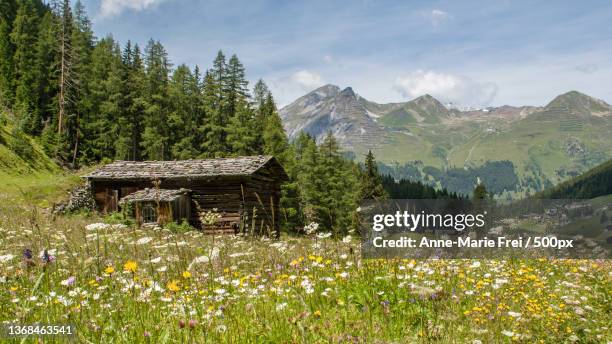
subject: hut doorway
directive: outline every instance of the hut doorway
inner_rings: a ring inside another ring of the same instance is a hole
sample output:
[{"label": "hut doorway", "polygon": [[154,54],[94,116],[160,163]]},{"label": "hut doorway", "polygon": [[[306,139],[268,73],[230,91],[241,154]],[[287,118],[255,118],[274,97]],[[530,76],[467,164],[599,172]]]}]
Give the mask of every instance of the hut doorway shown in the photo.
[{"label": "hut doorway", "polygon": [[142,216],[142,220],[143,224],[157,223],[158,219],[156,208],[152,203],[144,203],[142,206],[141,214]]}]

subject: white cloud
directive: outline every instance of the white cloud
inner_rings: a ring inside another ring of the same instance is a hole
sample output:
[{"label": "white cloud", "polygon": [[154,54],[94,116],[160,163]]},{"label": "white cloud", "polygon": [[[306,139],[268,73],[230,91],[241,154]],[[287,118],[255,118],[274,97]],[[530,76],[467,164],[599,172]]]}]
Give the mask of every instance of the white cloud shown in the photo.
[{"label": "white cloud", "polygon": [[301,70],[291,75],[290,79],[296,83],[304,89],[304,91],[309,91],[313,89],[323,85],[323,81],[320,75],[316,73],[305,70]]},{"label": "white cloud", "polygon": [[100,15],[103,17],[112,17],[121,14],[124,10],[141,11],[155,6],[164,0],[102,0],[100,7]]},{"label": "white cloud", "polygon": [[451,102],[458,105],[471,106],[484,106],[489,104],[494,98],[497,92],[497,86],[489,82],[478,82],[467,77],[457,75],[428,71],[418,70],[410,74],[402,77],[397,77],[394,84],[394,88],[403,96],[409,98],[414,98],[425,94],[429,94],[443,102]]},{"label": "white cloud", "polygon": [[451,18],[451,15],[447,12],[437,9],[433,9],[432,11],[428,13],[428,18],[430,19],[431,23],[434,27],[437,26],[444,21]]},{"label": "white cloud", "polygon": [[286,105],[307,93],[325,84],[324,79],[318,73],[307,70],[301,70],[287,76],[279,77],[270,79],[269,87],[274,95],[277,102],[280,107]]}]

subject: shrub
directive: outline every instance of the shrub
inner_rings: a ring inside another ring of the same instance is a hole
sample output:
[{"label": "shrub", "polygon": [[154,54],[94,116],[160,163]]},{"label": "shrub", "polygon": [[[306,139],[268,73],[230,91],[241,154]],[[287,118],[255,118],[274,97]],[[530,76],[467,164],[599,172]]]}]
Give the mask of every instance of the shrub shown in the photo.
[{"label": "shrub", "polygon": [[164,225],[164,228],[169,230],[173,232],[174,233],[180,233],[195,230],[195,228],[189,224],[187,220],[183,219],[183,220],[180,224],[172,221]]}]

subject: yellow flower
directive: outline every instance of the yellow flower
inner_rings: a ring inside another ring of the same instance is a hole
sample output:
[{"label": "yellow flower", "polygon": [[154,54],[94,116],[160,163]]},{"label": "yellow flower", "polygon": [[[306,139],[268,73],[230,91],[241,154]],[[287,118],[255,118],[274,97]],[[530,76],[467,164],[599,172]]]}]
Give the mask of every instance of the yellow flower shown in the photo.
[{"label": "yellow flower", "polygon": [[131,260],[128,260],[124,265],[124,271],[134,273],[136,272],[138,266],[136,262]]},{"label": "yellow flower", "polygon": [[175,280],[171,280],[167,285],[168,290],[175,292],[180,291],[181,288],[179,284],[179,281]]},{"label": "yellow flower", "polygon": [[183,278],[187,279],[191,278],[192,274],[188,271],[184,271],[182,274]]},{"label": "yellow flower", "polygon": [[113,273],[114,273],[115,269],[113,268],[115,267],[109,266],[105,268],[104,272],[109,275]]},{"label": "yellow flower", "polygon": [[317,310],[312,314],[316,317],[321,317],[321,313],[320,310]]}]

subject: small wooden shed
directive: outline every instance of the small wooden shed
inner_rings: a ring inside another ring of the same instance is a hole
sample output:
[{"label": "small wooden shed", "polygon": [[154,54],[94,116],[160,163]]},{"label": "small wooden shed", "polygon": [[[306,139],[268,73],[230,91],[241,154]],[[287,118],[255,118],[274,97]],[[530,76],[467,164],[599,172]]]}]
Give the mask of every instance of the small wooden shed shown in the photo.
[{"label": "small wooden shed", "polygon": [[[274,156],[261,155],[201,160],[162,161],[117,161],[102,167],[85,176],[90,184],[99,211],[106,213],[118,210],[121,204],[139,204],[140,210],[139,216],[143,222],[150,221],[155,216],[159,222],[162,213],[161,221],[167,221],[171,212],[172,221],[179,221],[184,217],[195,227],[204,228],[199,218],[202,213],[213,211],[221,215],[216,225],[211,228],[203,229],[235,233],[240,231],[252,233],[279,233],[281,184],[289,179],[285,171]],[[156,213],[152,214],[150,207],[153,203],[157,206],[159,201],[166,208],[155,207]]]},{"label": "small wooden shed", "polygon": [[191,214],[191,200],[190,196],[191,190],[182,188],[177,190],[171,189],[145,188],[145,189],[137,191],[122,198],[119,202],[120,207],[129,209],[136,220],[138,224],[156,224],[163,225],[173,221],[178,223],[184,220],[189,221]]}]

